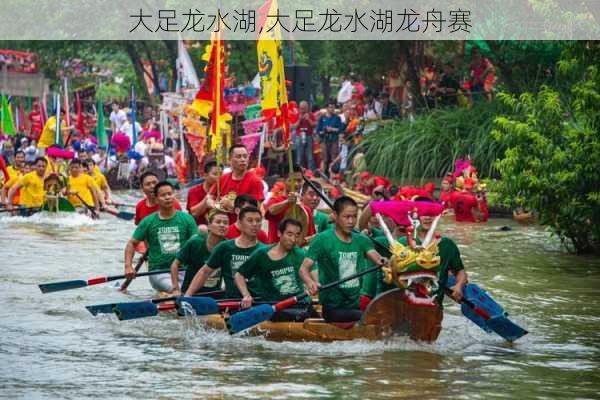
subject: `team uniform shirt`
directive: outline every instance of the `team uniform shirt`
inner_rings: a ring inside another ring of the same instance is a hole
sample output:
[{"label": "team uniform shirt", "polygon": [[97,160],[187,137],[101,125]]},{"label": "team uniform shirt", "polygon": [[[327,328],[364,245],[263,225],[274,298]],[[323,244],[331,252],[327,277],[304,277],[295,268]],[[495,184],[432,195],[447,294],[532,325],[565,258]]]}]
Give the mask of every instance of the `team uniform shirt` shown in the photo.
[{"label": "team uniform shirt", "polygon": [[[272,214],[268,209],[274,204],[280,203],[287,200],[287,195],[272,196],[265,204],[266,213],[265,218],[268,222],[268,243],[276,243],[279,239],[278,227],[280,222],[284,219],[286,213],[290,206],[288,203],[278,214]],[[307,236],[311,236],[316,233],[312,210],[308,207],[301,205],[301,206],[305,211],[308,217]]]},{"label": "team uniform shirt", "polygon": [[440,194],[439,198],[439,202],[444,206],[444,210],[452,207],[451,203],[452,199],[452,196],[454,192],[448,191],[441,191]]},{"label": "team uniform shirt", "polygon": [[[158,211],[159,209],[158,203],[153,206],[148,206],[146,197],[137,203],[135,209],[135,217],[134,221],[135,225],[139,225],[140,222],[146,217]],[[177,200],[175,200],[174,208],[181,211],[181,206]]]},{"label": "team uniform shirt", "polygon": [[320,233],[328,229],[330,225],[329,222],[329,215],[319,210],[316,210],[313,215],[313,221],[317,232]]},{"label": "team uniform shirt", "polygon": [[19,179],[18,183],[21,187],[20,196],[20,206],[31,208],[34,207],[40,207],[43,205],[45,197],[44,184],[43,178],[40,178],[35,171],[26,174],[21,178]]},{"label": "team uniform shirt", "polygon": [[[225,284],[225,298],[241,298],[241,294],[234,282],[234,275],[238,270],[250,257],[255,250],[262,248],[264,244],[258,243],[254,246],[247,248],[241,248],[236,245],[234,240],[228,240],[218,244],[214,249],[212,253],[205,264],[212,269],[221,269],[221,274]],[[250,291],[254,294],[254,283],[250,280],[249,287]]]},{"label": "team uniform shirt", "polygon": [[[207,235],[195,234],[183,245],[177,253],[176,258],[180,263],[186,267],[185,277],[182,286],[182,292],[186,291],[198,271],[205,263],[211,254],[207,246]],[[207,280],[199,292],[206,292],[220,290],[222,281],[221,271],[216,269]]]},{"label": "team uniform shirt", "polygon": [[[200,184],[193,187],[188,191],[188,195],[187,199],[186,206],[187,211],[191,214],[191,208],[192,208],[204,200],[207,194],[203,184]],[[203,224],[207,224],[206,216],[207,212],[203,214],[198,216],[199,217],[194,217],[198,225]]]},{"label": "team uniform shirt", "polygon": [[[263,185],[261,179],[251,172],[246,172],[242,179],[236,180],[233,178],[232,171],[221,176],[219,184],[221,197],[226,196],[230,193],[235,193],[236,197],[242,194],[250,195],[260,202],[264,201]],[[229,214],[230,224],[234,223],[238,219],[234,213]],[[210,193],[216,196],[217,192],[217,185],[215,185],[211,188]]]},{"label": "team uniform shirt", "polygon": [[106,178],[105,175],[100,172],[94,170],[92,176],[91,176],[95,183],[98,189],[103,190],[105,190],[109,188],[109,186]]},{"label": "team uniform shirt", "polygon": [[178,210],[170,219],[161,219],[157,213],[152,214],[142,220],[132,235],[134,239],[140,241],[146,241],[148,245],[148,269],[151,271],[162,269],[168,269],[171,265],[182,245],[190,238],[197,233],[197,227],[193,218],[188,214]]},{"label": "team uniform shirt", "polygon": [[[466,192],[454,192],[451,197],[451,202],[455,215],[456,222],[477,222],[473,213],[473,209],[477,209],[478,205],[478,202],[474,194]],[[481,222],[487,221],[488,215],[487,205],[484,200],[481,205],[482,218]]]},{"label": "team uniform shirt", "polygon": [[284,257],[279,260],[272,260],[269,256],[268,252],[273,246],[257,249],[244,264],[240,266],[238,272],[248,280],[254,279],[255,289],[256,295],[263,301],[279,301],[290,297],[296,295],[302,294],[303,288],[303,284],[299,277],[299,269],[305,257],[305,253],[302,249],[295,247]]},{"label": "team uniform shirt", "polygon": [[[241,236],[241,232],[235,223],[229,226],[225,234],[225,238],[231,240],[231,239],[235,239]],[[265,244],[269,244],[267,233],[262,230],[259,230],[257,234],[257,240]]]},{"label": "team uniform shirt", "polygon": [[9,176],[5,179],[7,180],[11,179],[16,176],[22,176],[22,174],[18,169],[11,165],[10,165],[6,168]]},{"label": "team uniform shirt", "polygon": [[[364,275],[364,283],[361,289],[361,295],[365,295],[371,298],[373,298],[382,293],[397,287],[395,284],[387,284],[384,280],[383,269],[379,269],[374,272]],[[374,240],[387,248],[390,246],[388,241],[385,236],[378,236],[374,238]],[[370,267],[375,265],[371,263]]]},{"label": "team uniform shirt", "polygon": [[69,176],[68,181],[68,186],[70,191],[77,192],[78,196],[76,195],[69,195],[68,199],[71,204],[76,207],[86,206],[84,205],[93,206],[94,204],[94,199],[92,191],[94,187],[96,189],[96,184],[93,178],[86,174],[82,173],[77,177]]},{"label": "team uniform shirt", "polygon": [[[315,236],[311,243],[306,256],[318,264],[319,283],[322,285],[330,283],[362,271],[369,265],[365,254],[374,249],[370,239],[363,235],[354,233],[351,234],[351,243],[344,242],[337,237],[335,229],[329,229]],[[341,308],[358,309],[360,292],[363,282],[362,277],[344,283],[328,290],[319,292],[319,300],[321,304],[334,308]]]}]

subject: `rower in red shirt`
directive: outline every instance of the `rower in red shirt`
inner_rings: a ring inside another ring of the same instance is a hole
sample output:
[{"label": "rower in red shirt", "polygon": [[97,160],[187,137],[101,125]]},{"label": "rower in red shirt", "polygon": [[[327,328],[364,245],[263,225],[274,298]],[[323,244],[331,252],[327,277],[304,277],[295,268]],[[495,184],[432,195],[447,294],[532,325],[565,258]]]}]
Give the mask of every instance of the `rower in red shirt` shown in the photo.
[{"label": "rower in red shirt", "polygon": [[243,194],[250,195],[260,203],[264,200],[263,185],[261,180],[254,174],[248,170],[249,160],[249,155],[245,146],[241,144],[235,144],[229,150],[229,155],[232,171],[221,176],[219,181],[219,185],[214,185],[209,193],[217,198],[217,191],[220,190],[220,207],[229,213],[230,223],[233,224],[237,219],[237,215],[233,212],[234,206],[233,201],[227,196],[236,197]]},{"label": "rower in red shirt", "polygon": [[[238,238],[241,234],[238,224],[237,220],[237,216],[243,208],[250,207],[257,207],[258,203],[252,196],[243,194],[236,197],[234,204],[234,211],[236,218],[236,222],[232,223],[227,230],[225,234],[225,239],[234,239]],[[261,242],[266,244],[269,243],[268,239],[268,235],[262,229],[257,232],[257,239]]]},{"label": "rower in red shirt", "polygon": [[218,181],[218,169],[216,161],[210,161],[205,163],[204,168],[204,182],[191,188],[188,192],[186,207],[189,213],[195,218],[197,225],[206,225],[207,221],[206,217],[210,208],[214,208],[214,197],[209,194],[211,188]]},{"label": "rower in red shirt", "polygon": [[[308,222],[307,231],[307,237],[313,236],[316,232],[314,223],[312,210],[308,207],[298,202],[298,194],[292,191],[292,181],[295,188],[301,188],[303,179],[301,169],[295,164],[294,171],[286,182],[286,193],[271,197],[265,204],[265,218],[268,222],[269,227],[268,234],[269,243],[275,243],[279,241],[279,234],[278,230],[279,224],[285,217],[287,212],[291,205],[298,204],[306,213]],[[306,190],[303,186],[302,191]],[[305,187],[309,187],[306,183]]]},{"label": "rower in red shirt", "polygon": [[[135,225],[137,225],[147,216],[159,210],[159,207],[154,194],[154,188],[159,180],[157,175],[153,172],[147,171],[141,175],[140,182],[142,190],[145,195],[145,198],[141,200],[136,204],[135,211]],[[181,206],[177,200],[175,200],[175,207],[177,210],[181,210]]]}]

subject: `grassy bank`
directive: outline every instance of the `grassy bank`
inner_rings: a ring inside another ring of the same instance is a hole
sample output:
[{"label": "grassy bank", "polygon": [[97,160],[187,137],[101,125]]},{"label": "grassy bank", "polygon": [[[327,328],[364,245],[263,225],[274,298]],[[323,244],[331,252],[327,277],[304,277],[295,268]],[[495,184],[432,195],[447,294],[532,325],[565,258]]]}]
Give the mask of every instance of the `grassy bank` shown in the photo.
[{"label": "grassy bank", "polygon": [[491,137],[490,132],[493,126],[494,118],[503,111],[503,106],[497,102],[475,104],[472,109],[458,108],[438,109],[418,116],[414,122],[400,121],[393,122],[366,136],[365,140],[361,143],[359,151],[364,152],[369,170],[377,174],[386,176],[397,182],[416,181],[433,176],[443,176],[454,167],[454,160],[469,154],[481,177],[494,177],[498,175],[493,163],[503,152],[503,147]]}]

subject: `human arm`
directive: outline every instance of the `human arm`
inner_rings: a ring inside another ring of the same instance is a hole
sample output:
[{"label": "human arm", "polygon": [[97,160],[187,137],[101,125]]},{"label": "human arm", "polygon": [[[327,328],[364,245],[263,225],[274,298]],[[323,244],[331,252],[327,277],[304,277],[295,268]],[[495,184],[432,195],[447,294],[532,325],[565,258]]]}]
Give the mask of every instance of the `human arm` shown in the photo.
[{"label": "human arm", "polygon": [[311,272],[312,267],[315,263],[311,258],[305,257],[300,267],[299,271],[299,275],[306,287],[309,294],[313,297],[318,291],[319,286],[317,280],[316,282]]},{"label": "human arm", "polygon": [[202,288],[207,280],[215,270],[211,268],[205,264],[196,274],[193,279],[188,288],[184,296],[193,296],[198,290]]},{"label": "human arm", "polygon": [[13,199],[17,191],[18,190],[23,186],[23,182],[19,181],[9,189],[8,193],[8,197],[6,205],[9,210],[13,208]]},{"label": "human arm", "polygon": [[463,269],[455,273],[456,283],[451,289],[452,291],[451,297],[460,302],[463,298],[463,290],[467,282],[468,278],[466,271]]},{"label": "human arm", "polygon": [[189,212],[193,217],[198,218],[206,213],[209,209],[214,208],[215,204],[214,199],[210,193],[207,193],[203,200],[189,208]]},{"label": "human arm", "polygon": [[170,295],[176,296],[180,296],[181,292],[179,282],[179,267],[181,263],[180,263],[179,259],[175,258],[170,268],[171,279],[173,290]]},{"label": "human arm", "polygon": [[246,279],[240,272],[236,272],[234,276],[235,283],[239,290],[242,295],[241,308],[247,308],[251,306],[253,301],[253,298],[249,291],[247,286]]},{"label": "human arm", "polygon": [[366,229],[368,229],[368,225],[371,217],[373,213],[371,208],[368,204],[362,211],[360,217],[359,216],[358,226],[360,231],[362,231]]},{"label": "human arm", "polygon": [[141,241],[134,238],[131,238],[126,245],[125,250],[124,256],[125,260],[124,267],[126,278],[130,280],[135,278],[136,272],[132,265],[136,247],[138,246]]},{"label": "human arm", "polygon": [[266,209],[267,212],[272,215],[277,215],[285,211],[291,205],[296,204],[297,200],[297,196],[296,193],[290,193],[286,199],[282,201],[276,202],[278,203],[269,204]]}]

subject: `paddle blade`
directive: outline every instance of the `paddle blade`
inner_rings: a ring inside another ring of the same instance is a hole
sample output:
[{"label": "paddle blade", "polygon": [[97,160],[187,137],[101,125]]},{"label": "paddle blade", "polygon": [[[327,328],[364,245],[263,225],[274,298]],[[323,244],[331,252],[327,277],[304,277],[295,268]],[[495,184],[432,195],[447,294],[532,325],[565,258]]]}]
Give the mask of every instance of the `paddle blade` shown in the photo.
[{"label": "paddle blade", "polygon": [[53,283],[43,284],[38,285],[42,293],[50,293],[52,292],[68,290],[80,288],[88,286],[88,282],[84,280],[73,280],[71,281],[66,281]]},{"label": "paddle blade", "polygon": [[268,320],[272,317],[275,311],[272,305],[267,304],[263,304],[235,314],[225,320],[227,328],[230,334],[236,334]]},{"label": "paddle blade", "polygon": [[133,220],[135,218],[135,214],[130,212],[122,211],[121,211],[115,216],[118,218],[129,221],[129,220]]},{"label": "paddle blade", "polygon": [[118,319],[122,321],[142,318],[156,316],[158,313],[158,306],[151,302],[145,301],[140,302],[135,302],[119,303],[115,304],[113,308],[113,312],[117,315]]},{"label": "paddle blade", "polygon": [[494,332],[509,342],[513,342],[523,336],[529,332],[513,322],[505,316],[499,316],[489,319],[487,322],[488,327]]},{"label": "paddle blade", "polygon": [[96,316],[97,314],[108,313],[112,313],[113,309],[116,304],[114,303],[108,303],[106,304],[101,304],[95,305],[85,306],[88,311],[93,315]]},{"label": "paddle blade", "polygon": [[198,316],[216,314],[219,312],[219,305],[213,298],[207,297],[178,297],[176,302],[178,313],[181,316],[189,315],[193,313]]}]

